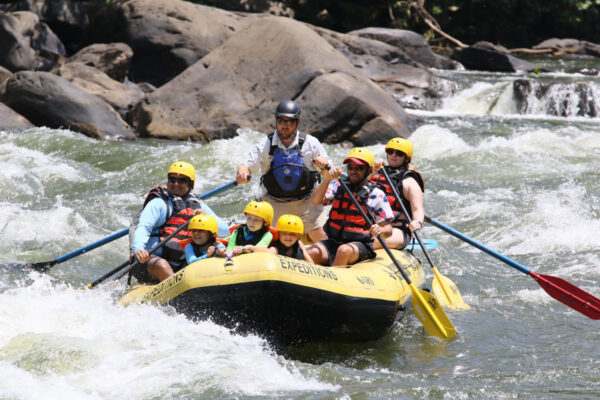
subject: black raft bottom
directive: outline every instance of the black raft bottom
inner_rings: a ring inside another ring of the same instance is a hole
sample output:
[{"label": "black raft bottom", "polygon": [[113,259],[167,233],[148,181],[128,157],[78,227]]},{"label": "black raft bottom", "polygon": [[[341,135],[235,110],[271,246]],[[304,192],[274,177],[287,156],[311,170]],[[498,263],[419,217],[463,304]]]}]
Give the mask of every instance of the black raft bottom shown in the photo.
[{"label": "black raft bottom", "polygon": [[178,311],[196,320],[209,319],[238,333],[254,333],[277,345],[299,344],[312,341],[331,340],[350,342],[361,342],[375,340],[386,334],[396,320],[398,313],[398,302],[348,296],[278,281],[254,282],[192,289],[180,295],[169,303]]}]

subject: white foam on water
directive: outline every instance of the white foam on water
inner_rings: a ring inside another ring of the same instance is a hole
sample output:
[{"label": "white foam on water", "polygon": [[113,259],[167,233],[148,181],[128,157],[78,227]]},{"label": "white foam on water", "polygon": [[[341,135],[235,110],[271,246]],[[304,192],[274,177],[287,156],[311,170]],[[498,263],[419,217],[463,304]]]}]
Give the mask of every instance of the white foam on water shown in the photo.
[{"label": "white foam on water", "polygon": [[237,396],[260,396],[297,391],[335,391],[337,386],[320,382],[307,366],[289,361],[273,353],[261,338],[252,335],[244,336],[232,334],[229,330],[208,321],[194,323],[180,315],[154,306],[134,306],[123,308],[112,301],[110,291],[99,288],[92,290],[78,290],[62,284],[54,286],[48,277],[32,274],[33,280],[30,284],[5,290],[0,293],[0,376],[0,395],[5,398],[31,399],[141,399],[150,397],[167,398],[196,397],[207,391],[227,393]]}]

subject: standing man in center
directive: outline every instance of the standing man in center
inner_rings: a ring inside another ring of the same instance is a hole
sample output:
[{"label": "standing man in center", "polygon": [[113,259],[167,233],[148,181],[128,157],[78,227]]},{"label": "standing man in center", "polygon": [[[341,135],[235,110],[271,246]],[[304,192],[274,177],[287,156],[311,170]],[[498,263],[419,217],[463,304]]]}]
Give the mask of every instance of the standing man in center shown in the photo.
[{"label": "standing man in center", "polygon": [[259,170],[263,173],[260,183],[266,192],[262,198],[273,206],[275,221],[283,214],[297,215],[303,220],[306,232],[311,240],[315,242],[326,238],[323,227],[328,215],[325,209],[322,205],[314,207],[309,204],[309,197],[320,181],[320,174],[317,169],[324,169],[331,163],[321,143],[314,137],[298,130],[300,122],[301,110],[299,105],[293,100],[284,100],[278,104],[275,115],[276,129],[264,141],[253,148],[248,155],[246,161],[238,167],[236,179],[238,184],[244,184],[248,182],[248,175]]}]

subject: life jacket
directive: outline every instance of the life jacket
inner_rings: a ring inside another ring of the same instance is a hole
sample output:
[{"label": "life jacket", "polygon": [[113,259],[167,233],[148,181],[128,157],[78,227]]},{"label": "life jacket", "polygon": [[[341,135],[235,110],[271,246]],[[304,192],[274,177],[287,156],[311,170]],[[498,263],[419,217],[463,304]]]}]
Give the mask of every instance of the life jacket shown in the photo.
[{"label": "life jacket", "polygon": [[287,254],[290,248],[286,246],[278,240],[271,242],[271,246],[275,247],[278,251],[278,254],[284,256],[300,260],[304,260],[304,254],[297,240],[291,248],[292,250],[291,256]]},{"label": "life jacket", "polygon": [[[195,209],[201,208],[201,201],[194,195],[190,193],[183,197],[173,196],[169,194],[166,187],[157,186],[150,190],[144,202],[142,209],[152,200],[156,198],[160,198],[164,201],[167,208],[167,221],[153,233],[149,236],[158,237],[160,242],[192,218]],[[179,242],[186,239],[191,239],[191,233],[185,228],[168,241],[162,248],[162,257],[173,263],[179,263],[184,256],[184,251],[180,246]],[[132,228],[135,232],[141,211],[130,227],[130,236]],[[172,210],[169,204],[169,197],[174,205]],[[184,201],[187,201],[187,208]]]},{"label": "life jacket", "polygon": [[[238,231],[236,237],[236,246],[253,245],[258,244],[266,232],[271,232],[273,237],[272,242],[278,239],[278,235],[277,230],[270,226],[266,227],[264,226],[252,236],[252,238],[248,239],[244,236],[244,232],[243,228],[246,227],[246,224],[237,224],[230,227],[230,233],[232,234],[236,231]],[[229,241],[227,239],[227,244]]]},{"label": "life jacket", "polygon": [[[346,243],[354,241],[365,242],[373,241],[369,230],[371,225],[364,219],[341,184],[335,193],[328,219],[324,227],[325,231],[329,239],[334,239],[340,242]],[[369,216],[369,211],[366,205],[370,194],[378,185],[372,182],[368,182],[356,192],[352,191],[364,212]],[[347,182],[347,178],[340,178]]]},{"label": "life jacket", "polygon": [[[408,212],[411,220],[412,220],[412,214],[410,202],[404,197],[402,183],[404,179],[411,178],[415,178],[423,193],[425,190],[424,181],[420,173],[415,170],[410,170],[385,166],[388,175],[393,185],[395,186],[401,201]],[[394,219],[391,224],[396,227],[407,228],[407,220],[403,213],[402,208],[395,195],[385,176],[381,171],[371,178],[371,181],[376,183],[382,187],[387,197],[391,207],[394,212]]]},{"label": "life jacket", "polygon": [[289,154],[273,144],[274,132],[268,135],[268,140],[271,145],[269,152],[271,159],[270,168],[261,178],[261,182],[265,187],[268,194],[278,199],[287,200],[298,200],[308,197],[314,187],[320,180],[320,174],[316,171],[312,171],[305,167],[303,162],[302,151],[303,146],[306,140],[306,134],[302,132],[298,132],[298,142],[296,146],[290,150]]}]

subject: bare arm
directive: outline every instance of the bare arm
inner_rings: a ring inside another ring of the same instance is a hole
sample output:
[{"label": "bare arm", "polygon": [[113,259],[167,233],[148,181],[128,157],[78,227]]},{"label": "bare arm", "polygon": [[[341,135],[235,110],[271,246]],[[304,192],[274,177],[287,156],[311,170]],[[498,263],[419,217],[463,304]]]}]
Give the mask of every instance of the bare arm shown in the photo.
[{"label": "bare arm", "polygon": [[314,264],[314,262],[312,258],[309,254],[304,245],[302,241],[298,241],[299,245],[302,251],[304,256],[304,260],[307,262]]},{"label": "bare arm", "polygon": [[318,206],[323,204],[327,190],[329,184],[332,180],[337,179],[342,175],[342,171],[338,167],[333,167],[323,173],[323,179],[319,185],[315,189],[312,193],[310,197],[309,201],[312,206]]},{"label": "bare arm", "polygon": [[423,193],[417,181],[413,178],[409,178],[404,180],[402,185],[404,197],[410,202],[413,222],[409,225],[409,229],[413,232],[421,228],[424,218]]}]

